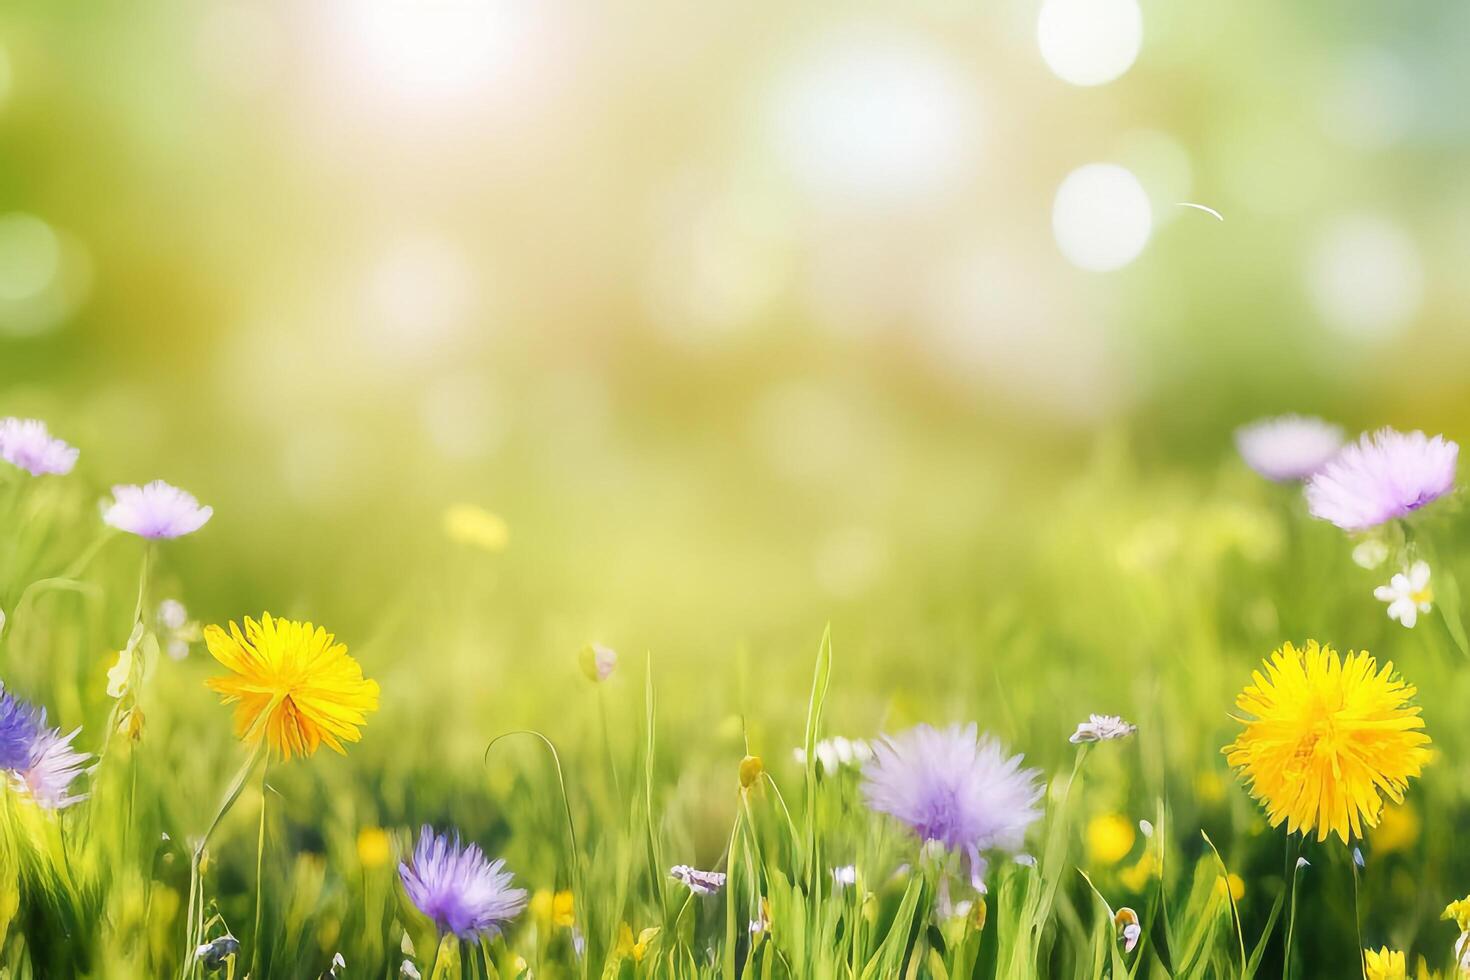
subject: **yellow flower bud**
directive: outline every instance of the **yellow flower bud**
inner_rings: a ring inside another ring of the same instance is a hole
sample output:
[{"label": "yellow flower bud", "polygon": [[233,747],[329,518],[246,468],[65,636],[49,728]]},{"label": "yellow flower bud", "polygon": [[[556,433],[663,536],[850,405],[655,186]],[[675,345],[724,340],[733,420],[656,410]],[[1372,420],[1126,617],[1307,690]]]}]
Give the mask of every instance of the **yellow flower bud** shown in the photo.
[{"label": "yellow flower bud", "polygon": [[742,760],[739,766],[739,780],[742,788],[748,789],[761,778],[764,772],[762,758],[752,755],[746,755]]}]

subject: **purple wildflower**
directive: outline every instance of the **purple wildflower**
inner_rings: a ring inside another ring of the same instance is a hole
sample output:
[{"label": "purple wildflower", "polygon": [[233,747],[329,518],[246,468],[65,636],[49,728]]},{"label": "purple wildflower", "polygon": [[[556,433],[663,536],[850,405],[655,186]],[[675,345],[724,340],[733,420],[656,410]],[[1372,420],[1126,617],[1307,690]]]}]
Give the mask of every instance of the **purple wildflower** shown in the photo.
[{"label": "purple wildflower", "polygon": [[120,485],[113,488],[114,500],[102,517],[106,523],[118,529],[150,539],[170,539],[194,532],[211,519],[212,507],[202,507],[192,495],[162,481],[154,481],[144,486]]},{"label": "purple wildflower", "polygon": [[671,877],[687,886],[692,893],[698,895],[713,895],[720,891],[725,885],[727,877],[724,873],[709,871],[702,871],[687,865],[676,865],[670,871]]},{"label": "purple wildflower", "polygon": [[985,864],[980,852],[996,849],[1014,853],[1020,850],[1027,827],[1041,815],[1036,805],[1042,794],[1039,770],[1021,768],[1022,755],[1007,757],[1000,743],[989,735],[979,739],[974,723],[963,727],[955,725],[941,731],[923,724],[898,735],[883,737],[873,744],[875,755],[865,768],[864,795],[872,810],[890,814],[909,826],[923,841],[937,841],[947,849],[966,852],[970,859],[972,883],[982,889]]},{"label": "purple wildflower", "polygon": [[6,692],[0,682],[0,770],[19,772],[30,767],[34,759],[36,738],[44,728],[45,718],[44,711]]},{"label": "purple wildflower", "polygon": [[1282,482],[1306,479],[1320,471],[1342,446],[1345,437],[1341,428],[1314,417],[1284,415],[1278,417],[1263,419],[1235,430],[1235,440],[1238,451],[1248,466],[1259,474],[1273,481]]},{"label": "purple wildflower", "polygon": [[33,419],[20,419],[12,417],[0,420],[0,458],[36,476],[51,474],[59,475],[69,473],[77,461],[79,450],[50,435],[44,422]]},{"label": "purple wildflower", "polygon": [[521,912],[527,901],[526,890],[510,887],[513,875],[503,870],[503,860],[488,861],[477,845],[461,846],[457,833],[452,839],[434,834],[426,825],[422,830],[411,863],[401,863],[399,870],[407,894],[420,911],[434,921],[441,934],[452,933],[461,939],[474,939],[477,935],[496,936],[505,924]]},{"label": "purple wildflower", "polygon": [[1453,490],[1459,445],[1438,435],[1430,439],[1421,431],[1401,433],[1386,427],[1347,446],[1308,482],[1304,493],[1312,516],[1329,521],[1346,531],[1360,531],[1403,517]]},{"label": "purple wildflower", "polygon": [[16,783],[28,792],[40,806],[50,809],[61,809],[86,799],[86,794],[72,795],[70,789],[72,783],[91,759],[90,755],[76,752],[71,743],[80,731],[80,727],[63,736],[56,727],[41,730],[34,742],[34,757],[28,769],[17,774]]}]

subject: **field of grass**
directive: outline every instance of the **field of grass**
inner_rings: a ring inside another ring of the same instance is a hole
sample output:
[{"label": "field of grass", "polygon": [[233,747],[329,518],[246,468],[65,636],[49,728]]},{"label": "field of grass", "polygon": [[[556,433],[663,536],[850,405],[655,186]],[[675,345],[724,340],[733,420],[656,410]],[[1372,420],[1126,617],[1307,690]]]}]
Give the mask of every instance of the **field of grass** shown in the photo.
[{"label": "field of grass", "polygon": [[1470,658],[1470,521],[1450,440],[1470,439],[1470,201],[1465,0],[1160,3],[1153,0],[909,0],[903,3],[665,0],[4,0],[0,34],[0,980],[941,980],[1470,977]]},{"label": "field of grass", "polygon": [[[623,620],[600,680],[592,641],[540,620],[557,612],[514,556],[536,544],[486,511],[463,508],[426,528],[421,553],[373,608],[327,623],[380,686],[380,705],[345,752],[261,763],[204,680],[224,672],[199,641],[199,625],[260,616],[260,608],[215,609],[221,589],[195,589],[186,570],[211,543],[211,526],[176,540],[148,541],[103,525],[97,513],[106,491],[87,474],[35,477],[6,466],[0,671],[7,692],[37,704],[93,758],[72,789],[87,798],[58,810],[39,805],[19,782],[4,790],[0,970],[6,977],[196,977],[208,971],[194,948],[229,935],[240,945],[219,967],[225,976],[854,977],[1350,976],[1360,971],[1359,950],[1386,946],[1450,970],[1458,931],[1439,912],[1470,888],[1470,860],[1454,844],[1465,805],[1467,668],[1454,585],[1466,526],[1452,497],[1386,528],[1390,564],[1367,571],[1350,556],[1362,539],[1307,516],[1298,487],[1267,484],[1226,454],[1207,468],[1147,467],[1116,442],[1098,444],[1065,489],[1016,512],[1026,542],[1009,568],[983,570],[983,554],[895,578],[873,600],[748,640],[691,632],[706,653],[698,659],[637,642],[645,624]],[[1220,753],[1240,729],[1233,700],[1272,649],[1311,638],[1345,651],[1369,649],[1416,686],[1433,756],[1404,799],[1351,846],[1271,829]],[[961,855],[931,846],[864,803],[860,758],[842,766],[823,739],[869,740],[920,724],[976,723],[1039,770],[1046,787],[1019,854],[993,853],[979,892]],[[493,939],[445,940],[407,898],[398,873],[422,825],[458,833],[503,860],[532,899]],[[1411,631],[1388,619],[1372,592],[1401,557],[1405,533],[1434,566],[1436,604]],[[1075,745],[1067,738],[1091,712],[1122,714],[1138,731],[1121,740]],[[669,873],[678,864],[728,875],[715,894],[699,894]],[[271,598],[279,615],[313,619],[311,593],[330,580]],[[159,618],[165,599],[184,603],[188,622]]]}]

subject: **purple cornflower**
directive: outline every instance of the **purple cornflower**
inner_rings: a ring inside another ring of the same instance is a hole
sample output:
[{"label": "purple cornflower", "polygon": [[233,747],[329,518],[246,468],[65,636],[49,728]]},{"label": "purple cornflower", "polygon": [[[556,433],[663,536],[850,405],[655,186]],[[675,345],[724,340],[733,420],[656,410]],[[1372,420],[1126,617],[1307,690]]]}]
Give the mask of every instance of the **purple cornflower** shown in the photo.
[{"label": "purple cornflower", "polygon": [[150,539],[169,539],[192,533],[208,522],[212,515],[212,507],[202,507],[192,495],[163,481],[154,481],[144,486],[120,485],[113,488],[114,502],[104,511],[103,520],[115,528]]},{"label": "purple cornflower", "polygon": [[69,473],[77,461],[79,450],[50,435],[43,420],[11,418],[0,419],[0,458],[36,476],[47,474],[59,475]]},{"label": "purple cornflower", "polygon": [[1236,430],[1235,440],[1238,451],[1248,466],[1260,475],[1277,482],[1303,480],[1320,471],[1342,446],[1344,439],[1343,429],[1315,417],[1307,417],[1291,414],[1257,421]]},{"label": "purple cornflower", "polygon": [[1362,531],[1406,515],[1453,490],[1459,445],[1440,436],[1430,438],[1420,431],[1401,433],[1386,427],[1347,446],[1306,484],[1305,494],[1310,514],[1348,531]]},{"label": "purple cornflower", "polygon": [[0,770],[19,772],[28,769],[34,760],[36,739],[44,728],[45,718],[44,711],[6,692],[0,682]]},{"label": "purple cornflower", "polygon": [[46,711],[5,692],[0,684],[0,771],[5,771],[16,787],[29,793],[41,806],[51,809],[64,808],[86,797],[69,795],[69,787],[90,757],[74,751],[71,745],[80,728],[63,737],[58,729],[46,727]]},{"label": "purple cornflower", "polygon": [[72,783],[91,759],[90,755],[76,752],[71,743],[80,731],[80,727],[63,736],[56,727],[41,730],[33,744],[34,758],[28,769],[16,774],[16,783],[28,792],[40,806],[50,809],[61,809],[86,799],[86,794],[72,795],[70,789]]},{"label": "purple cornflower", "polygon": [[1021,769],[1022,755],[1007,757],[1000,743],[989,735],[978,739],[976,724],[938,729],[922,724],[896,736],[885,736],[873,743],[874,757],[865,767],[864,795],[870,809],[891,815],[909,826],[924,842],[937,841],[949,850],[962,851],[969,856],[972,882],[982,890],[986,863],[980,852],[996,849],[1013,853],[1020,850],[1027,827],[1041,815],[1036,805],[1042,794],[1039,769]]},{"label": "purple cornflower", "polygon": [[457,833],[452,840],[424,826],[410,863],[400,863],[400,875],[408,896],[420,911],[434,921],[441,934],[452,933],[461,939],[473,939],[478,935],[494,936],[526,906],[527,894],[524,889],[510,887],[514,875],[503,870],[503,860],[488,861],[477,845],[461,846]]}]

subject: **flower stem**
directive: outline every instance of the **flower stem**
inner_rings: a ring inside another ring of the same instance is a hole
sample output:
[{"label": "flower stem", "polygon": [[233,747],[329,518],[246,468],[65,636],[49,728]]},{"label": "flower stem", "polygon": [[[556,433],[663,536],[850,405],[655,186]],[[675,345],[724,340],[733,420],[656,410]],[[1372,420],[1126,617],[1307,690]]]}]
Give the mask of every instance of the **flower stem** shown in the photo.
[{"label": "flower stem", "polygon": [[269,760],[261,767],[260,786],[261,799],[257,846],[256,879],[257,890],[252,938],[252,947],[250,977],[260,977],[259,967],[261,946],[262,899],[264,890],[263,871],[263,857],[266,832],[267,802],[268,794],[266,780],[269,764]]},{"label": "flower stem", "polygon": [[230,783],[219,807],[210,823],[193,848],[191,855],[189,896],[186,923],[186,945],[179,976],[181,980],[188,980],[194,973],[194,953],[201,941],[204,901],[200,868],[203,856],[209,840],[223,818],[238,798],[251,772],[264,755],[266,743],[261,739]]}]

